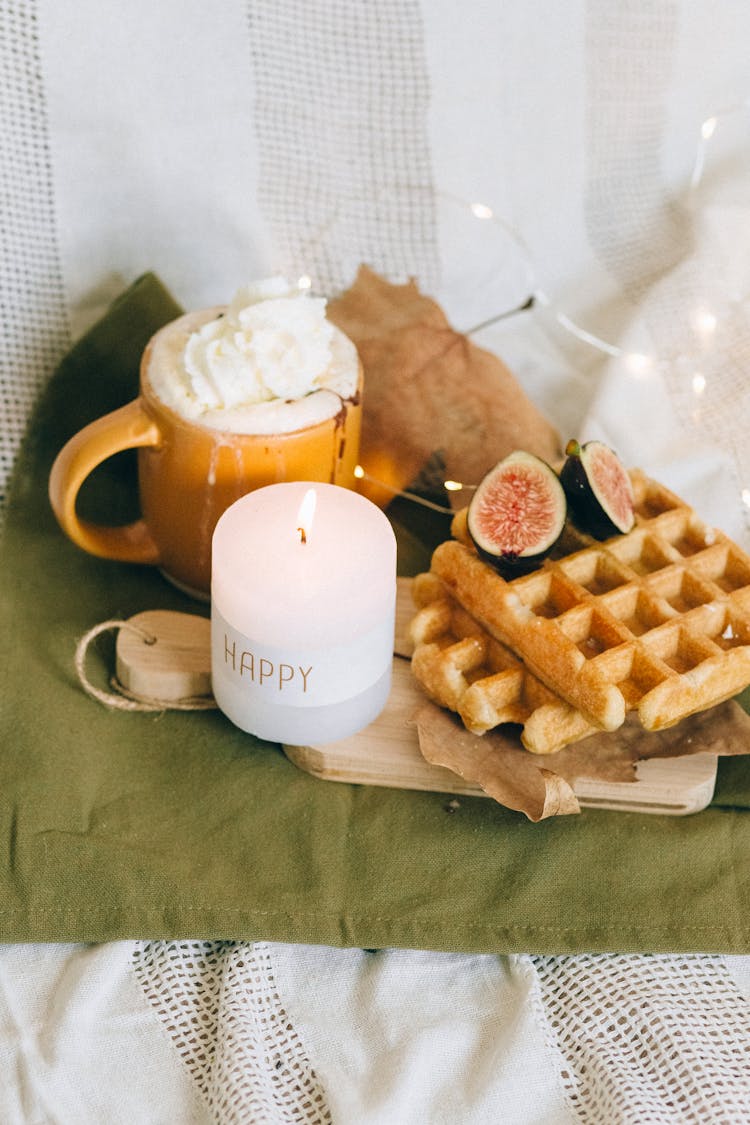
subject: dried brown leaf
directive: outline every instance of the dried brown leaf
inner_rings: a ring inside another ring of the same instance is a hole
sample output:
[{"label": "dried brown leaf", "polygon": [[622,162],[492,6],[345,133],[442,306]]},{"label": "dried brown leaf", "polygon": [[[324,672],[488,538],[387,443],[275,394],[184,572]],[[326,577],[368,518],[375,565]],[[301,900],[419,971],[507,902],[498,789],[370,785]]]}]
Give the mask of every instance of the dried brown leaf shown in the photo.
[{"label": "dried brown leaf", "polygon": [[417,714],[416,721],[421,753],[428,762],[448,768],[468,782],[476,783],[491,797],[504,806],[523,813],[534,822],[550,816],[580,812],[579,803],[567,781],[556,773],[540,766],[539,760],[497,733],[481,738],[468,732],[451,713],[427,703]]},{"label": "dried brown leaf", "polygon": [[[352,287],[328,304],[329,317],[354,341],[363,362],[365,381],[361,460],[368,474],[401,491],[414,479],[436,449],[444,454],[447,477],[476,484],[499,460],[516,448],[523,448],[551,462],[561,457],[560,436],[527,396],[510,370],[494,355],[476,346],[469,338],[452,328],[438,303],[422,294],[414,282],[394,286],[363,265]],[[377,503],[385,503],[391,495],[364,481],[364,488]]]}]

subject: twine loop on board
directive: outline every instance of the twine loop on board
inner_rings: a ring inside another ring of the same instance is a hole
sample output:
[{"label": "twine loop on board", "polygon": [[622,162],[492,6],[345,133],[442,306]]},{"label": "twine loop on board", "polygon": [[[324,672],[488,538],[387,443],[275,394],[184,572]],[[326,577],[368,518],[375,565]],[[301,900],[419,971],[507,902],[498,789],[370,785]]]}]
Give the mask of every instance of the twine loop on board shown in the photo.
[{"label": "twine loop on board", "polygon": [[85,667],[88,650],[92,642],[103,633],[115,630],[125,629],[137,635],[148,645],[156,644],[158,638],[147,630],[128,621],[113,619],[95,625],[80,638],[76,647],[74,662],[80,684],[88,695],[109,708],[133,712],[194,711],[218,709],[213,697],[197,696],[180,699],[161,699],[132,693],[113,675],[109,682],[114,691],[106,691],[95,686],[88,677]]}]

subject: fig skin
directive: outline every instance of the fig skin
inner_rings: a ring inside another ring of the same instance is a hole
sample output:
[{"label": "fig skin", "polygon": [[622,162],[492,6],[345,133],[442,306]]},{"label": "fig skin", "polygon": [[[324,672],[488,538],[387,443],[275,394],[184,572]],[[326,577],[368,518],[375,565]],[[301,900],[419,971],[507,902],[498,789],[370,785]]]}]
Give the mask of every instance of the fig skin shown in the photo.
[{"label": "fig skin", "polygon": [[587,462],[592,461],[600,452],[608,458],[613,458],[623,472],[623,486],[628,488],[628,497],[632,505],[632,493],[627,473],[614,452],[602,442],[592,441],[582,445],[572,438],[566,445],[566,460],[560,472],[560,480],[564,489],[573,521],[580,531],[587,533],[597,540],[604,540],[627,533],[633,526],[634,514],[626,527],[618,526],[596,494],[587,469]]},{"label": "fig skin", "polygon": [[535,555],[521,555],[510,553],[495,555],[473,543],[480,558],[495,570],[505,579],[509,581],[527,574],[538,568],[549,554],[552,548]]},{"label": "fig skin", "polygon": [[[467,531],[480,557],[507,579],[519,576],[537,568],[554,547],[564,529],[567,513],[566,497],[560,481],[553,469],[544,461],[524,451],[516,450],[501,461],[485,476],[478,486],[467,512]],[[514,507],[527,505],[528,522],[524,533],[523,512],[509,521],[505,550],[492,521],[502,515],[502,501],[514,502]],[[513,497],[513,479],[519,482],[525,480],[532,486]],[[517,549],[511,548],[508,543],[519,539],[518,526],[522,545]],[[532,524],[536,524],[536,550]],[[503,481],[506,488],[499,487]]]}]

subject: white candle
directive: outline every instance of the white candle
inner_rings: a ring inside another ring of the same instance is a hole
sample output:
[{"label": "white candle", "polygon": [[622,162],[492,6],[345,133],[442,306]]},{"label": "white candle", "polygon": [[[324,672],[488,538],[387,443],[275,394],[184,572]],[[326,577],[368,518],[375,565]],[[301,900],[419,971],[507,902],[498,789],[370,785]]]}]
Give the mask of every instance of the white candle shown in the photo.
[{"label": "white candle", "polygon": [[344,738],[371,723],[385,706],[390,689],[394,633],[396,577],[396,542],[389,521],[375,505],[355,492],[329,484],[293,482],[262,487],[237,501],[220,517],[213,536],[211,610],[213,692],[219,707],[235,725],[264,739],[295,745],[318,745]]}]

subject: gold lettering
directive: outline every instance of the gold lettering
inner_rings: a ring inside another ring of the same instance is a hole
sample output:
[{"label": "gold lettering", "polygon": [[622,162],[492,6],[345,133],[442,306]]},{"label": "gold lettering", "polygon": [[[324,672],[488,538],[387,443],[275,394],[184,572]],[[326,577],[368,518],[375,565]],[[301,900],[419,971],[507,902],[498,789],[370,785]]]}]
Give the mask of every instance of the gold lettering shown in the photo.
[{"label": "gold lettering", "polygon": [[298,666],[299,671],[303,678],[303,693],[305,693],[307,689],[307,677],[312,670],[312,665],[305,670],[300,666]]},{"label": "gold lettering", "polygon": [[301,678],[303,694],[308,691],[308,678],[313,669],[312,665],[306,668],[282,662],[277,663],[273,660],[265,657],[257,656],[250,650],[242,650],[238,652],[236,640],[231,642],[226,632],[224,638],[225,664],[231,664],[232,670],[238,672],[240,676],[247,674],[251,681],[261,686],[267,681],[276,681],[277,691],[282,691],[285,685],[292,684],[298,674]]}]

